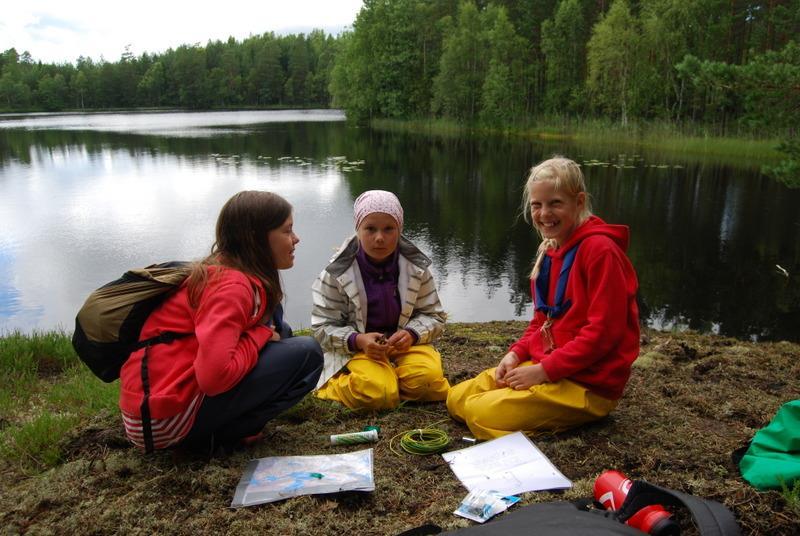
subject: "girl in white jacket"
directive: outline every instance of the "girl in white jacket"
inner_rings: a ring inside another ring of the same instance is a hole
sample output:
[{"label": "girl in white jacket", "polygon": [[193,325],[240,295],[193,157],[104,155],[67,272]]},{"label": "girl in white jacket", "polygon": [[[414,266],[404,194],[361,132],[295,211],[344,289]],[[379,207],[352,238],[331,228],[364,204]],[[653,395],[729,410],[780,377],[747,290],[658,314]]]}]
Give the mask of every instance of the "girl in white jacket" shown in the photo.
[{"label": "girl in white jacket", "polygon": [[314,335],[325,351],[325,366],[319,381],[317,396],[323,399],[337,400],[352,409],[390,409],[398,406],[400,400],[439,401],[446,399],[450,384],[443,375],[440,355],[430,344],[443,330],[446,314],[442,308],[429,267],[431,260],[402,235],[403,209],[394,193],[380,190],[363,192],[353,204],[356,235],[348,238],[312,286],[313,294],[312,325]]}]

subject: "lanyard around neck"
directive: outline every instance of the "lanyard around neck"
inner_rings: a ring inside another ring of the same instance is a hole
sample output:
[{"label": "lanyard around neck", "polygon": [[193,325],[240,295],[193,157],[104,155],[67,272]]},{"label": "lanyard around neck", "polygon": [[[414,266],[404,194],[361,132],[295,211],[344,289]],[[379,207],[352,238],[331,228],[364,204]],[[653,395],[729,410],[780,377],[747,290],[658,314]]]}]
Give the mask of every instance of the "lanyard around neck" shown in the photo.
[{"label": "lanyard around neck", "polygon": [[564,314],[571,306],[571,299],[564,302],[564,298],[569,274],[577,252],[578,243],[564,254],[563,262],[560,270],[556,288],[555,301],[552,306],[548,305],[546,300],[549,294],[550,274],[552,260],[550,256],[545,255],[535,284],[536,292],[536,297],[535,310],[544,312],[548,318],[558,318]]}]

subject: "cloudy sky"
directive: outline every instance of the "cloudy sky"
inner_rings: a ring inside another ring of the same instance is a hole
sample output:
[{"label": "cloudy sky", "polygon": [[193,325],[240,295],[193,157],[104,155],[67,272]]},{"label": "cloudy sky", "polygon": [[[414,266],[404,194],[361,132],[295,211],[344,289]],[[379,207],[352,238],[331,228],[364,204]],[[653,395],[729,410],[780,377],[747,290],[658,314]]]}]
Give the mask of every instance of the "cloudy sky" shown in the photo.
[{"label": "cloudy sky", "polygon": [[145,52],[161,52],[182,44],[205,43],[209,40],[225,40],[231,35],[239,41],[248,36],[271,31],[281,34],[307,32],[317,27],[335,35],[351,24],[362,4],[361,0],[227,0],[211,2],[207,0],[136,0],[131,2],[86,0],[22,0],[4,1],[0,13],[0,52],[13,47],[20,53],[27,50],[35,60],[49,63],[74,62],[80,56],[117,61],[128,44],[135,56]]}]

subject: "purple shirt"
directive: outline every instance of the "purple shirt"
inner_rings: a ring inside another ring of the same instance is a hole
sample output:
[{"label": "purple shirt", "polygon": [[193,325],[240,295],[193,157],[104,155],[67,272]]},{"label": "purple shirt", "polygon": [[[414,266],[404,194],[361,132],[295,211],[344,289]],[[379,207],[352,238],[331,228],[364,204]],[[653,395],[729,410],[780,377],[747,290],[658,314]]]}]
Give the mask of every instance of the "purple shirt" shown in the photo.
[{"label": "purple shirt", "polygon": [[390,335],[396,330],[401,309],[398,289],[399,267],[399,252],[396,248],[390,257],[379,263],[371,261],[360,246],[356,255],[367,298],[366,332],[378,332]]},{"label": "purple shirt", "polygon": [[[356,258],[362,278],[367,298],[367,305],[366,332],[375,332],[384,333],[387,337],[393,334],[397,329],[401,308],[398,286],[399,274],[399,252],[397,248],[389,258],[378,264],[370,259],[359,245]],[[353,333],[348,338],[348,346],[352,352],[356,350],[355,339],[359,333]],[[419,336],[411,330],[408,330],[416,342]]]}]

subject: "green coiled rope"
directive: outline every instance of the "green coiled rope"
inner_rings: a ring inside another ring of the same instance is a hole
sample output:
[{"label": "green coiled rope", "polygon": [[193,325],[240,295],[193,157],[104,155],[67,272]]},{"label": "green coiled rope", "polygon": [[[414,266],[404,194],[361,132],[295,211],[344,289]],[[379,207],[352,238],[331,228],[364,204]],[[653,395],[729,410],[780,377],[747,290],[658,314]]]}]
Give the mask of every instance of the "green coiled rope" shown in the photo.
[{"label": "green coiled rope", "polygon": [[402,432],[394,436],[390,441],[390,449],[397,454],[401,454],[392,447],[392,444],[398,436],[400,446],[405,452],[416,455],[426,455],[439,453],[446,449],[450,442],[450,439],[446,432],[437,428],[421,428]]}]

